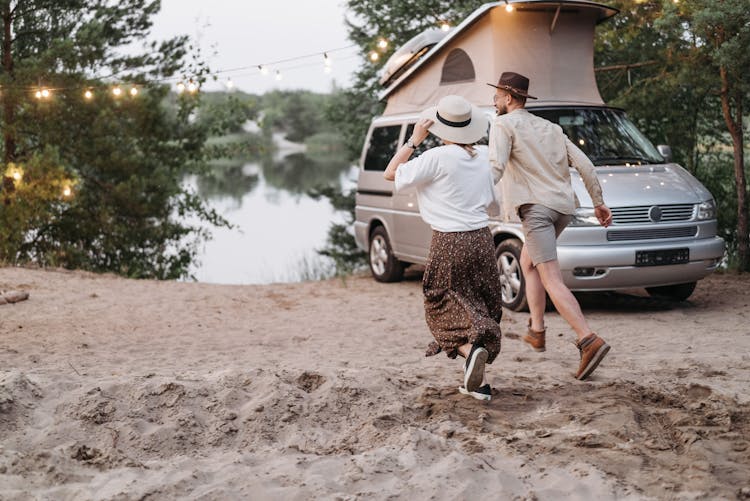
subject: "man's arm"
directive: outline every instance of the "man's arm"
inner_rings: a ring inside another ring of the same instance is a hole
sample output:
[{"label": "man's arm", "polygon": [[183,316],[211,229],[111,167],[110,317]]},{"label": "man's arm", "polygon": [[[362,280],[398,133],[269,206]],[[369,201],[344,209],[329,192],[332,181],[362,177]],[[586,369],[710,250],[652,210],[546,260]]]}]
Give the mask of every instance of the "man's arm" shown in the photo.
[{"label": "man's arm", "polygon": [[610,209],[604,204],[602,194],[601,186],[596,176],[595,169],[592,163],[584,153],[566,137],[565,141],[569,165],[573,166],[580,174],[593,203],[596,217],[602,225],[606,227],[611,224],[612,217]]},{"label": "man's arm", "polygon": [[489,145],[489,159],[492,170],[493,181],[496,185],[502,177],[508,162],[512,145],[512,140],[511,136],[505,127],[497,123],[496,119],[492,124],[490,132]]}]

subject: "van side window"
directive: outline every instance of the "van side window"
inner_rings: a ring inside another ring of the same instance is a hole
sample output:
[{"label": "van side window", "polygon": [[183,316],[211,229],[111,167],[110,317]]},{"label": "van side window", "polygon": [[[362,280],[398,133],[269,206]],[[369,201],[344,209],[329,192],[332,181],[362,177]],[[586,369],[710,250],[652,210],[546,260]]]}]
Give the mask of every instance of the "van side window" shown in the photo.
[{"label": "van side window", "polygon": [[[440,146],[442,143],[436,136],[432,134],[428,134],[424,141],[417,147],[411,157],[414,158],[423,153],[423,152],[436,146]],[[412,135],[415,123],[412,123],[407,125],[406,133],[404,137],[408,140]]]},{"label": "van side window", "polygon": [[364,164],[364,169],[374,171],[384,171],[397,149],[401,125],[390,125],[392,126],[377,127],[373,129],[366,154]]}]

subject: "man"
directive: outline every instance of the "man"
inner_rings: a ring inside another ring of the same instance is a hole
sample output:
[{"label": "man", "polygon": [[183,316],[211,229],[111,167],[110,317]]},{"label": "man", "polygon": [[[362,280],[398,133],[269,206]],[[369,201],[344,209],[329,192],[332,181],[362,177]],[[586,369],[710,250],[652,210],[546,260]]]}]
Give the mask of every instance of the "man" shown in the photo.
[{"label": "man", "polygon": [[556,239],[572,218],[577,203],[570,180],[570,165],[579,172],[592,199],[597,220],[605,227],[611,224],[611,210],[603,203],[602,191],[591,162],[564,134],[561,127],[528,112],[525,108],[526,99],[537,99],[528,94],[529,79],[517,73],[503,72],[497,85],[487,84],[496,88],[494,103],[498,115],[491,126],[489,149],[489,156],[495,184],[505,175],[503,198],[505,206],[515,211],[521,219],[525,240],[521,255],[521,265],[526,285],[526,294],[530,312],[528,330],[522,339],[538,351],[545,351],[544,311],[546,302],[545,289],[557,310],[576,332],[581,361],[575,378],[583,380],[592,373],[611,348],[604,340],[591,331],[576,299],[563,282],[556,251]]}]

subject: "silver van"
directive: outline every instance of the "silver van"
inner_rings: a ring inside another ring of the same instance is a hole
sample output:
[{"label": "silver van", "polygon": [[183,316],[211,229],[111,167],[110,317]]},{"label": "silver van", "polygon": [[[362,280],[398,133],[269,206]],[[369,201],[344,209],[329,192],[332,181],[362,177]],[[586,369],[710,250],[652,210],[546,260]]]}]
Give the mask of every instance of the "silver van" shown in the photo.
[{"label": "silver van", "polygon": [[[583,150],[595,165],[605,202],[613,212],[613,224],[607,228],[601,227],[594,216],[591,200],[577,171],[571,170],[572,183],[580,205],[570,226],[563,231],[558,242],[558,256],[565,283],[572,291],[600,291],[643,288],[650,294],[685,300],[692,294],[698,281],[713,272],[723,259],[726,244],[717,234],[716,206],[713,197],[703,185],[683,168],[671,161],[668,147],[655,148],[638,130],[622,110],[606,106],[543,106],[527,106],[528,111],[560,125],[571,140]],[[424,264],[427,258],[432,229],[420,218],[416,195],[413,190],[395,193],[393,183],[383,179],[383,171],[396,150],[410,135],[419,114],[411,113],[377,117],[371,123],[361,155],[356,201],[354,230],[358,246],[367,252],[373,277],[380,282],[399,281],[409,263]],[[518,311],[526,308],[525,283],[518,260],[524,239],[519,220],[492,219],[490,225],[494,239],[505,307]],[[414,155],[436,144],[437,139],[430,135]],[[494,109],[486,107],[487,115],[494,115]]]}]

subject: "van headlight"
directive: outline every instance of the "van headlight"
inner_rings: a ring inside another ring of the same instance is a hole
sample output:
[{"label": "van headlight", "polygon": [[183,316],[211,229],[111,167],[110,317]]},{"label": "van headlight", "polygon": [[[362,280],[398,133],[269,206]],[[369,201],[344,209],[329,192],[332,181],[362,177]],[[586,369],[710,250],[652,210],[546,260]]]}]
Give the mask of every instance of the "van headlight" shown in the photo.
[{"label": "van headlight", "polygon": [[574,213],[571,221],[570,226],[597,226],[600,224],[596,216],[593,208],[577,208]]},{"label": "van headlight", "polygon": [[711,199],[697,205],[697,220],[704,220],[715,219],[717,215],[715,200]]}]

